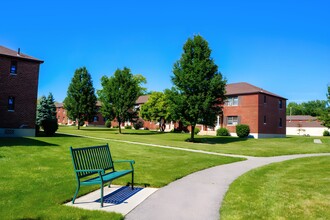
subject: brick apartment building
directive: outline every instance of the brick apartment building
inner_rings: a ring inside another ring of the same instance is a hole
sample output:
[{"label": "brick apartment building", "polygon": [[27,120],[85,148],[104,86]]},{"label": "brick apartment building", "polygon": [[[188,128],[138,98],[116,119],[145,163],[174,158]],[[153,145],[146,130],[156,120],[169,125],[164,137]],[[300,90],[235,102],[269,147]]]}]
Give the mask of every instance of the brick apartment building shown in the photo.
[{"label": "brick apartment building", "polygon": [[39,68],[43,61],[22,53],[20,53],[20,50],[16,51],[0,46],[0,86],[1,90],[0,95],[0,137],[34,136],[35,136],[35,126],[36,114],[37,96],[38,86]]},{"label": "brick apartment building", "polygon": [[[228,129],[231,135],[236,135],[236,124],[247,124],[250,128],[250,134],[255,138],[280,137],[286,137],[286,99],[273,93],[247,83],[234,83],[226,85],[226,95],[227,99],[223,107],[223,112],[219,115],[214,127],[199,125],[195,126],[201,129],[200,134],[212,135],[216,135],[216,129],[223,127]],[[148,101],[149,95],[141,96],[137,99],[135,108],[139,108]],[[105,120],[99,112],[94,121],[88,125],[104,125]],[[144,127],[153,130],[158,129],[158,123],[147,121],[144,122]],[[166,129],[168,131],[179,125],[174,122],[167,122],[165,131]],[[63,105],[59,105],[58,112],[65,111]],[[130,125],[130,122],[124,122],[121,126]],[[118,125],[115,121],[112,122],[112,126]],[[66,124],[65,119],[64,123],[59,121],[59,123]]]},{"label": "brick apartment building", "polygon": [[286,137],[286,99],[282,97],[263,89],[244,82],[242,83],[238,83],[228,84],[226,87],[226,95],[227,99],[223,107],[223,112],[219,115],[215,128],[202,126],[202,133],[207,134],[213,134],[217,128],[223,127],[227,128],[232,135],[236,135],[235,130],[237,124],[247,124],[250,128],[250,134],[255,138],[280,137]]}]

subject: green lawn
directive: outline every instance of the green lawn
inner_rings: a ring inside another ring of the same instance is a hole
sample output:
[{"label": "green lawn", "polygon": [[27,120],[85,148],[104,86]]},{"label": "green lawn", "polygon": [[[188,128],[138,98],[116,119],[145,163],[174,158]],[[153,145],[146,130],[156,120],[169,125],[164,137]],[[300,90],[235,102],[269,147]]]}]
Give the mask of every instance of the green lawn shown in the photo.
[{"label": "green lawn", "polygon": [[[68,136],[58,134],[54,137],[18,138],[7,139],[5,138],[0,138],[0,171],[1,175],[0,182],[0,219],[122,219],[123,215],[112,213],[108,213],[97,211],[90,211],[78,209],[61,205],[65,202],[71,200],[76,188],[76,183],[69,151],[69,146],[77,147],[97,145],[107,143],[104,141]],[[133,159],[136,161],[135,168],[136,185],[149,185],[153,187],[161,187],[177,179],[199,170],[218,165],[238,161],[242,159],[194,153],[157,148],[113,142],[109,142],[114,159]],[[91,191],[98,188],[96,185],[91,187],[82,187],[80,191],[80,195]],[[113,184],[125,184],[130,180],[130,176],[116,180]],[[94,132],[85,131],[85,134],[90,134]],[[129,140],[128,135],[123,136]]]},{"label": "green lawn", "polygon": [[302,219],[330,219],[330,168],[329,157],[314,157],[292,160],[273,164],[250,171],[236,180],[230,187],[224,199],[222,207],[220,211],[221,219]]},{"label": "green lawn", "polygon": [[149,131],[124,129],[122,134],[118,134],[118,129],[114,129],[91,127],[84,127],[79,130],[75,127],[69,126],[63,126],[58,130],[60,132],[106,138],[135,141],[145,143],[149,143],[172,146],[185,148],[202,150],[222,153],[255,156],[274,156],[296,154],[319,153],[325,153],[330,152],[330,137],[316,137],[322,140],[323,144],[317,144],[313,143],[314,137],[296,137],[278,138],[256,139],[242,139],[235,137],[196,136],[196,140],[200,143],[194,143],[186,142],[184,141],[190,137],[190,134],[164,133]]}]

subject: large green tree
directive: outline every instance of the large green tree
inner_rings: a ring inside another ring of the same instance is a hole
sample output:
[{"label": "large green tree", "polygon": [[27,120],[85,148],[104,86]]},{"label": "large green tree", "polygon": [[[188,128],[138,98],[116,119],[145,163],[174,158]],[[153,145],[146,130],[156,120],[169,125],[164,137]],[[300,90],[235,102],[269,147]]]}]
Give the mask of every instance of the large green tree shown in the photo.
[{"label": "large green tree", "polygon": [[217,116],[221,111],[221,105],[225,99],[225,89],[226,81],[218,70],[218,66],[216,65],[211,57],[211,50],[209,47],[208,42],[199,35],[197,35],[192,38],[189,38],[183,47],[183,52],[181,58],[174,64],[173,71],[174,75],[172,79],[174,86],[171,91],[169,89],[171,103],[172,101],[179,117],[191,126],[191,136],[190,140],[194,142],[194,130],[197,123],[201,123],[207,125],[214,125]]},{"label": "large green tree", "polygon": [[167,99],[165,93],[161,92],[152,92],[147,102],[142,105],[140,112],[141,117],[145,120],[154,121],[159,122],[159,127],[161,131],[165,131],[166,121],[171,120],[169,108],[169,104]]},{"label": "large green tree", "polygon": [[69,118],[73,120],[78,120],[78,129],[80,129],[80,126],[83,125],[84,121],[91,121],[96,114],[97,111],[96,107],[96,103],[97,99],[95,93],[91,76],[85,66],[81,68],[78,68],[75,72],[67,91],[67,96],[64,101],[64,107],[67,111]]},{"label": "large green tree", "polygon": [[121,123],[127,120],[131,120],[134,115],[134,106],[136,102],[137,98],[145,92],[145,88],[141,87],[143,83],[146,83],[146,79],[141,75],[133,75],[130,69],[125,67],[123,70],[119,69],[115,71],[114,75],[109,77],[105,76],[102,77],[101,80],[102,89],[98,91],[98,96],[102,103],[101,111],[104,116],[110,119],[116,118],[119,124],[119,131],[121,134]]}]

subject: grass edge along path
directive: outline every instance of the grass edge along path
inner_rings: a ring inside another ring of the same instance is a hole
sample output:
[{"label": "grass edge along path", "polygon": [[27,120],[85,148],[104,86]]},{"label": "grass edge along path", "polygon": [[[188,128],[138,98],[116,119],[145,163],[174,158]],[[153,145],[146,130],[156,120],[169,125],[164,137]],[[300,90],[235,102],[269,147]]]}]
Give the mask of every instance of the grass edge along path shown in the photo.
[{"label": "grass edge along path", "polygon": [[[72,198],[76,188],[76,184],[69,150],[69,146],[78,147],[94,146],[100,144],[104,144],[105,140],[97,140],[57,134],[53,137],[44,137],[0,139],[0,172],[2,176],[0,179],[0,197],[3,199],[0,202],[0,219],[113,219],[122,219],[122,216],[115,213],[106,213],[98,211],[88,211],[61,205]],[[120,159],[135,159],[136,183],[144,185],[146,183],[153,187],[160,187],[166,185],[191,173],[211,167],[223,164],[244,160],[243,158],[223,157],[214,155],[198,154],[187,152],[137,145],[116,142],[112,142],[110,146],[115,160]],[[99,186],[82,187],[80,195],[85,194],[99,188]],[[112,184],[124,185],[131,179],[125,177]]]},{"label": "grass edge along path", "polygon": [[330,157],[329,152],[324,154],[304,155],[297,155],[297,157],[284,161],[263,166],[249,171],[239,177],[235,180],[231,184],[223,199],[219,212],[222,219],[318,219],[330,219],[330,188],[329,184],[330,166],[328,162]]},{"label": "grass edge along path", "polygon": [[66,135],[73,136],[101,140],[118,142],[131,144],[147,146],[162,148],[169,149],[177,150],[182,151],[186,151],[190,152],[206,154],[222,156],[235,157],[248,159],[250,158],[254,158],[251,156],[239,155],[233,154],[229,154],[213,152],[201,150],[192,149],[188,148],[184,148],[169,146],[156,144],[152,144],[139,142],[122,140],[110,138],[106,138],[90,136],[76,134],[72,134],[63,132],[58,132],[56,133]]}]

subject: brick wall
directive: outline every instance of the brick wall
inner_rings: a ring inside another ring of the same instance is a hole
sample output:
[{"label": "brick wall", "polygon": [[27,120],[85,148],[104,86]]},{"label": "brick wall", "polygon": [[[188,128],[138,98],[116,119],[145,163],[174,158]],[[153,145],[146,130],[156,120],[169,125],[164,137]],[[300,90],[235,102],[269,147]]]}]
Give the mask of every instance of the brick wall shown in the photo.
[{"label": "brick wall", "polygon": [[[37,94],[38,88],[39,62],[13,58],[0,55],[0,90],[1,88],[0,97],[0,128],[18,128],[23,124],[31,128],[35,128],[36,108]],[[17,75],[10,75],[10,68],[12,59],[17,61]],[[8,111],[8,98],[11,96],[15,98],[15,104],[14,111]]]}]

